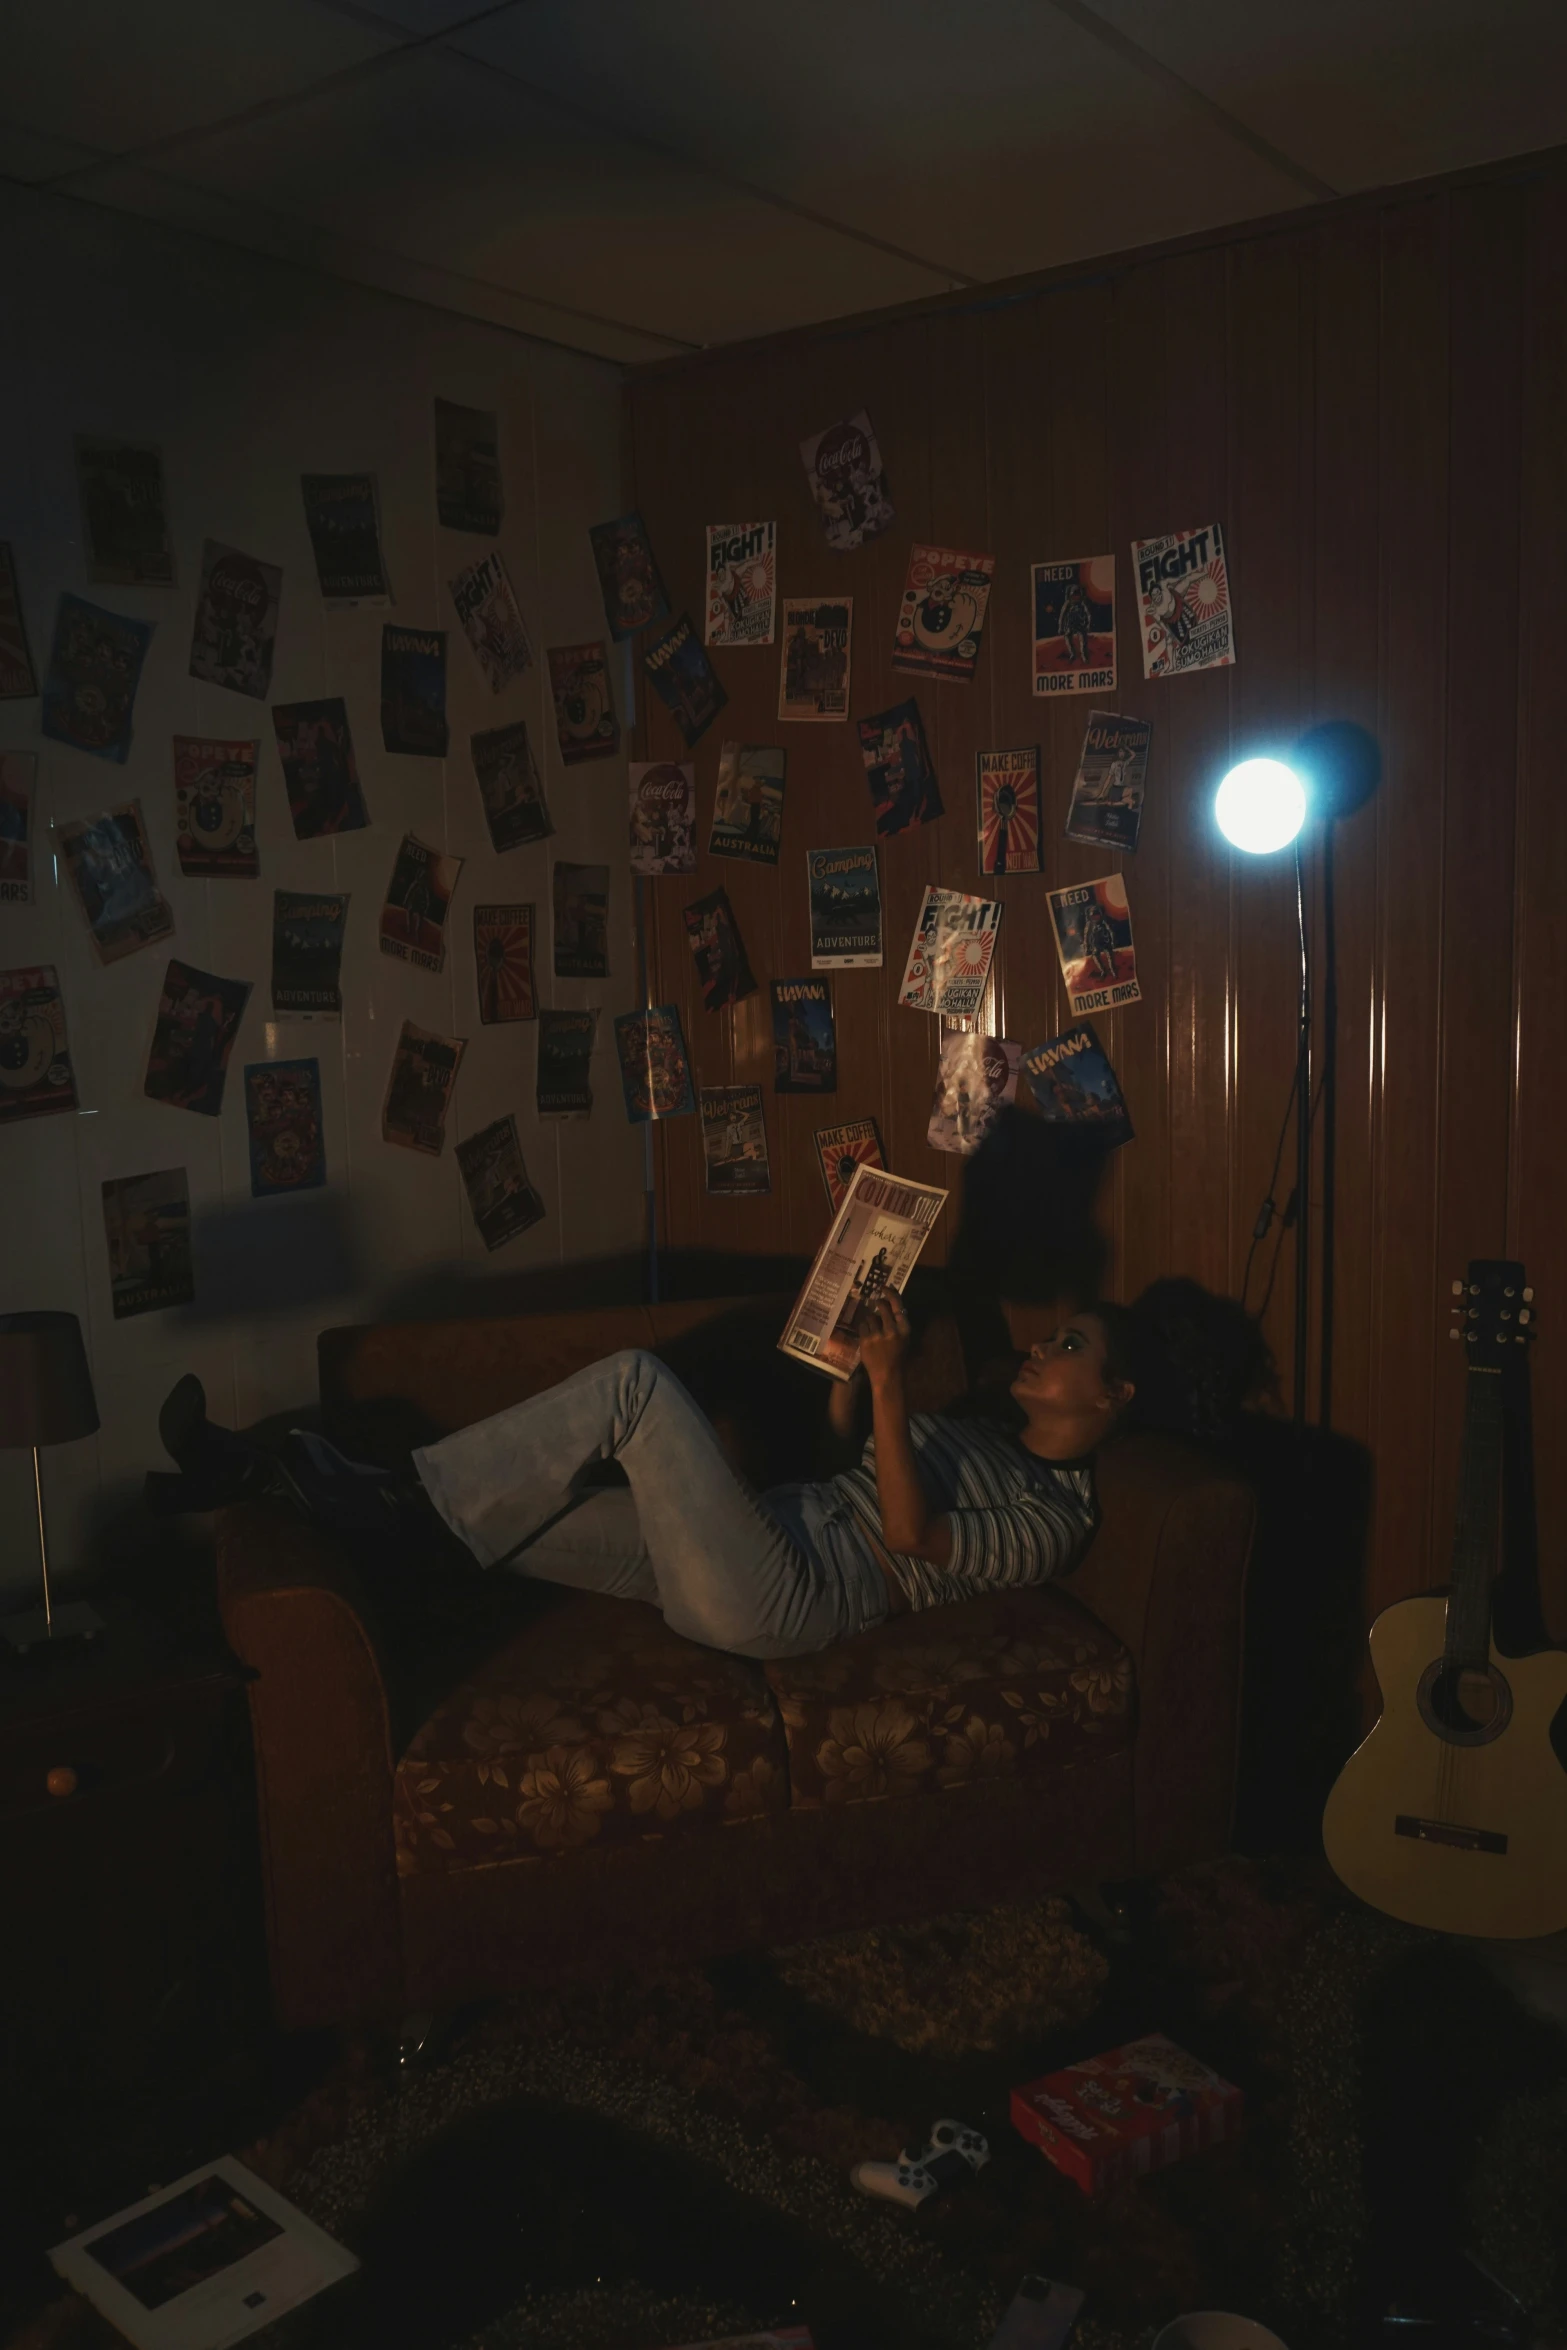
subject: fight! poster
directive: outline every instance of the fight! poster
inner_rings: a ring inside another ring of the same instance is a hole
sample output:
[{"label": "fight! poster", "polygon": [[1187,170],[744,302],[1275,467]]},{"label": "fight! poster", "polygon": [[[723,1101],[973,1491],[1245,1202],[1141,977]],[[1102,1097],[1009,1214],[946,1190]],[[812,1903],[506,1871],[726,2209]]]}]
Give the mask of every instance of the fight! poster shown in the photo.
[{"label": "fight! poster", "polygon": [[1145,680],[1173,676],[1213,667],[1233,665],[1235,657],[1231,596],[1222,525],[1214,524],[1133,543],[1132,556],[1137,585]]},{"label": "fight! poster", "polygon": [[532,644],[502,555],[497,549],[483,556],[448,583],[459,621],[492,692],[497,694],[532,667]]},{"label": "fight! poster", "polygon": [[714,524],[707,527],[707,592],[705,641],[708,646],[772,645],[774,639],[777,567],[775,522],[758,522],[746,524]]}]

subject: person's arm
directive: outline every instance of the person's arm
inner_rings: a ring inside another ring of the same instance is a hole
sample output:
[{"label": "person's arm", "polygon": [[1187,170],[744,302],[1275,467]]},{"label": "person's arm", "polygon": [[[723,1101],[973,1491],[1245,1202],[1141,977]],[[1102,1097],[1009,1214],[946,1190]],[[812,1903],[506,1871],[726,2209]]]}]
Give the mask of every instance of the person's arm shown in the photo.
[{"label": "person's arm", "polygon": [[858,1464],[865,1440],[865,1416],[866,1381],[864,1371],[857,1368],[847,1381],[833,1381],[827,1408],[817,1436],[814,1455],[814,1474],[826,1478]]},{"label": "person's arm", "polygon": [[933,1510],[921,1483],[910,1431],[903,1370],[909,1346],[909,1326],[901,1295],[889,1289],[871,1309],[860,1345],[860,1360],[871,1390],[876,1474],[883,1540],[889,1550],[945,1566],[952,1554],[952,1533],[946,1515]]}]

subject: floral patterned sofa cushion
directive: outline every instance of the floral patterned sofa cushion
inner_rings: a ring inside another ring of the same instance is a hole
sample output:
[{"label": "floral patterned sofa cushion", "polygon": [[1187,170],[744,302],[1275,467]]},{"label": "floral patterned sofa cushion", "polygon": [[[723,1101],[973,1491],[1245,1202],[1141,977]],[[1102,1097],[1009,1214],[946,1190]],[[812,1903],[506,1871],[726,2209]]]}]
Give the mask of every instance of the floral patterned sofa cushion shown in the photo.
[{"label": "floral patterned sofa cushion", "polygon": [[899,1616],[818,1655],[769,1663],[763,1668],[783,1714],[792,1806],[815,1808],[937,1792],[1097,1757],[1131,1742],[1133,1697],[1131,1657],[1122,1644],[1082,1606],[1050,1586],[1032,1586]]},{"label": "floral patterned sofa cushion", "polygon": [[580,1849],[735,1825],[787,1807],[786,1758],[776,1706],[759,1666],[686,1641],[668,1630],[655,1607],[574,1592],[563,1596],[450,1692],[418,1730],[395,1774],[394,1815],[399,1872],[410,1875],[547,1859]]}]

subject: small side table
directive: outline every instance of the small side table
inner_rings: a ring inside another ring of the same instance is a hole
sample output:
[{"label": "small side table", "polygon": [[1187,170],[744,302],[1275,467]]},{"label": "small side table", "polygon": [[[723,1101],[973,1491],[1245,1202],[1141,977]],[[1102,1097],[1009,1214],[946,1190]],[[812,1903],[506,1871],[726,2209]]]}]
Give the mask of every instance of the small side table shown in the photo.
[{"label": "small side table", "polygon": [[8,1921],[0,1942],[0,2077],[51,2090],[128,2088],[142,2077],[163,2033],[178,2026],[182,2001],[202,2013],[207,1977],[240,1958],[253,1915],[254,1857],[242,1667],[219,1646],[136,1608],[110,1606],[102,1633],[91,1643],[0,1659],[0,1907]]}]

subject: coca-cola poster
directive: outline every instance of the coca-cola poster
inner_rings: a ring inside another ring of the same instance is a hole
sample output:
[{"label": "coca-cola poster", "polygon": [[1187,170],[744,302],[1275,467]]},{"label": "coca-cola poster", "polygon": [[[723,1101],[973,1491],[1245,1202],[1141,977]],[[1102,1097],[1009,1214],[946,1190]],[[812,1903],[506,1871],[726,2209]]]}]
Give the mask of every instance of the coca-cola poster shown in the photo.
[{"label": "coca-cola poster", "polygon": [[812,494],[821,516],[828,544],[840,551],[850,551],[886,530],[894,519],[880,449],[868,414],[864,410],[800,441],[800,447]]},{"label": "coca-cola poster", "polygon": [[696,865],[695,823],[696,809],[695,769],[690,763],[661,762],[632,763],[629,768],[630,820],[629,846],[632,871],[645,875],[694,872]]}]

